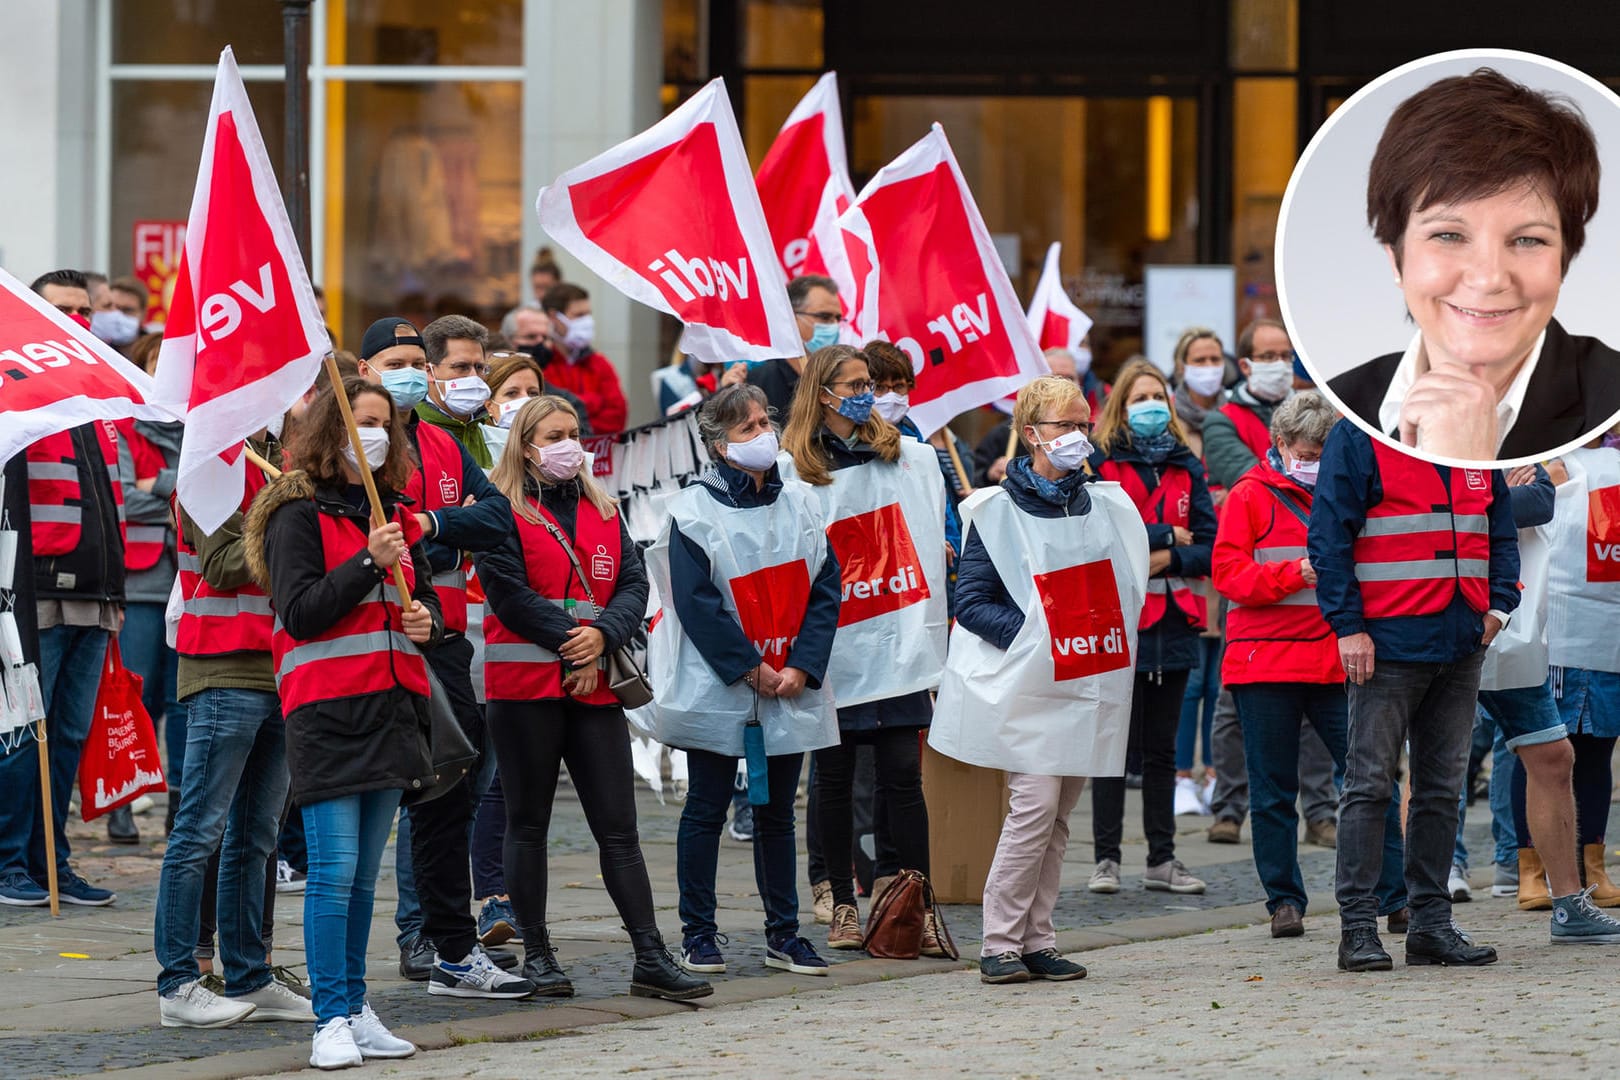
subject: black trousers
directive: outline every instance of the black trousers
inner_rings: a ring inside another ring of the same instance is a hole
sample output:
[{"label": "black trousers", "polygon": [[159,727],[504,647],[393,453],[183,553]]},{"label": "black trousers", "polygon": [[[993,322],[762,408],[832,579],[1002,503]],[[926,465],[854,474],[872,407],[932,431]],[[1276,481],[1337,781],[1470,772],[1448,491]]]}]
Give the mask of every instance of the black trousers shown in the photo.
[{"label": "black trousers", "polygon": [[[472,899],[469,845],[470,829],[476,806],[474,769],[450,791],[437,799],[409,807],[411,859],[423,918],[423,935],[432,943],[440,957],[450,962],[461,961],[477,941],[477,923],[470,911]],[[476,747],[484,745],[483,722],[471,683],[472,643],[457,635],[424,653],[447,695],[453,711],[472,745]]]},{"label": "black trousers", "polygon": [[639,842],[633,770],[627,725],[622,709],[615,706],[589,706],[568,698],[525,702],[490,701],[487,705],[488,722],[501,774],[510,782],[504,785],[507,819],[504,853],[506,885],[526,943],[538,944],[546,924],[548,834],[561,764],[565,764],[596,844],[605,887],[628,931],[635,932],[656,929],[652,890]]},{"label": "black trousers", "polygon": [[[929,873],[928,816],[921,785],[919,729],[911,727],[843,734],[839,745],[816,751],[815,794],[822,838],[825,852],[850,851],[853,842],[854,828],[852,802],[858,749],[863,743],[872,746],[878,806],[888,819],[876,821],[878,835],[887,837],[896,850],[899,868]],[[827,867],[835,904],[854,904],[855,896],[850,862],[830,860]]]},{"label": "black trousers", "polygon": [[[1174,810],[1175,770],[1175,743],[1188,670],[1154,673],[1138,672],[1135,679],[1129,734],[1129,751],[1140,753],[1142,764],[1143,827],[1149,846],[1147,866],[1158,866],[1173,859],[1176,829]],[[1092,779],[1093,835],[1096,861],[1120,861],[1126,786],[1122,776]]]}]

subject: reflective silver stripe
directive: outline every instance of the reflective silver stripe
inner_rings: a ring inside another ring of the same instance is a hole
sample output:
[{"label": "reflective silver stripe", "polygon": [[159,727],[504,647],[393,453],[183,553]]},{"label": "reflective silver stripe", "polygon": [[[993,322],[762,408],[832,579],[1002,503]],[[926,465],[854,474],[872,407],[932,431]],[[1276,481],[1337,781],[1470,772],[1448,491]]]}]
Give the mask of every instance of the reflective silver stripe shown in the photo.
[{"label": "reflective silver stripe", "polygon": [[1448,532],[1452,530],[1452,514],[1442,512],[1373,517],[1366,518],[1358,535],[1362,537],[1375,537],[1439,531]]},{"label": "reflective silver stripe", "polygon": [[297,666],[306,663],[363,656],[392,649],[399,651],[412,651],[416,648],[403,633],[390,630],[343,636],[335,639],[301,643],[290,650],[283,656],[277,670],[278,680]]},{"label": "reflective silver stripe", "polygon": [[1307,548],[1302,546],[1279,546],[1257,549],[1254,553],[1255,562],[1263,565],[1290,562],[1307,556],[1308,552]]},{"label": "reflective silver stripe", "polygon": [[1147,580],[1147,593],[1152,594],[1160,594],[1187,589],[1188,585],[1183,579],[1175,578],[1155,578]]},{"label": "reflective silver stripe", "polygon": [[187,614],[200,617],[232,617],[242,613],[267,616],[272,615],[272,608],[268,597],[254,594],[240,594],[234,597],[225,596],[195,597],[183,601],[183,611]]},{"label": "reflective silver stripe", "polygon": [[28,479],[46,481],[78,481],[78,468],[74,463],[28,461],[27,466]]},{"label": "reflective silver stripe", "polygon": [[532,643],[486,643],[484,653],[486,664],[495,663],[556,663],[560,659],[557,654]]},{"label": "reflective silver stripe", "polygon": [[1315,589],[1305,589],[1268,604],[1246,605],[1233,602],[1232,607],[1241,608],[1253,609],[1274,606],[1306,606],[1317,607],[1317,601]]},{"label": "reflective silver stripe", "polygon": [[1361,581],[1440,580],[1459,578],[1481,578],[1489,576],[1489,560],[1479,560],[1440,558],[1441,559],[1388,562],[1358,563],[1356,567],[1356,578]]},{"label": "reflective silver stripe", "polygon": [[78,525],[82,525],[82,510],[79,506],[33,505],[30,509],[31,520],[35,523],[56,523]]},{"label": "reflective silver stripe", "polygon": [[133,542],[158,543],[164,542],[167,532],[166,528],[162,526],[144,525],[131,525],[127,527],[128,541]]},{"label": "reflective silver stripe", "polygon": [[194,554],[183,551],[177,551],[177,564],[179,569],[187,572],[200,574],[202,570],[200,558]]},{"label": "reflective silver stripe", "polygon": [[438,572],[432,576],[432,584],[437,588],[465,589],[467,582],[466,573],[458,566],[455,570]]},{"label": "reflective silver stripe", "polygon": [[1489,578],[1489,560],[1457,559],[1458,575],[1465,578]]},{"label": "reflective silver stripe", "polygon": [[1487,515],[1455,515],[1454,518],[1456,531],[1462,532],[1489,534],[1489,520]]}]

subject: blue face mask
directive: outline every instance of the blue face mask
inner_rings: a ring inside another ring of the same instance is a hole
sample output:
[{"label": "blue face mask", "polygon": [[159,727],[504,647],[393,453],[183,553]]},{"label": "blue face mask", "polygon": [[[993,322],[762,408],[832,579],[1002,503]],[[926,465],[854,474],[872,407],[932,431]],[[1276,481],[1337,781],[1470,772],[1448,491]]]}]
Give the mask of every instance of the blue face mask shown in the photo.
[{"label": "blue face mask", "polygon": [[1129,426],[1134,434],[1144,437],[1152,437],[1163,433],[1167,430],[1170,419],[1170,408],[1165,402],[1154,400],[1135,402],[1127,407]]},{"label": "blue face mask", "polygon": [[817,323],[809,340],[806,344],[807,353],[812,353],[818,350],[838,343],[839,328],[837,324]]},{"label": "blue face mask", "polygon": [[401,410],[410,410],[426,398],[428,390],[428,380],[426,372],[420,369],[408,367],[380,372],[379,377],[381,384],[387,391]]},{"label": "blue face mask", "polygon": [[876,400],[874,392],[868,391],[847,397],[839,397],[830,388],[826,391],[839,401],[836,412],[852,421],[858,426],[863,425],[870,419]]}]

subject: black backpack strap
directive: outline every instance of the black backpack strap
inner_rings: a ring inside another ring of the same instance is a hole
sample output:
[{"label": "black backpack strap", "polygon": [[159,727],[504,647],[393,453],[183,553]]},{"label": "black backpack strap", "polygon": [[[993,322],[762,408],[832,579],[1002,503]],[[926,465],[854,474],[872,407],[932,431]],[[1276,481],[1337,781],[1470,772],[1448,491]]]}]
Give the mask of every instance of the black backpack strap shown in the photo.
[{"label": "black backpack strap", "polygon": [[1271,493],[1273,497],[1287,509],[1299,522],[1308,528],[1310,523],[1308,510],[1300,505],[1293,497],[1274,486],[1261,481],[1262,485]]}]

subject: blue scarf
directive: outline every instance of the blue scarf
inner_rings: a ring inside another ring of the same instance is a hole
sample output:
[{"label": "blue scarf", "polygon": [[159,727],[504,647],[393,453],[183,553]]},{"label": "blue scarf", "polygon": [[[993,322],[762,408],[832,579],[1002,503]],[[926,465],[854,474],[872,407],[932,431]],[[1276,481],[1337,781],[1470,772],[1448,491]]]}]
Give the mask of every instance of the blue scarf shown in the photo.
[{"label": "blue scarf", "polygon": [[1143,436],[1132,433],[1131,444],[1149,463],[1156,465],[1161,464],[1175,450],[1182,445],[1170,431],[1166,430],[1154,436]]},{"label": "blue scarf", "polygon": [[1082,470],[1076,469],[1056,481],[1050,480],[1034,471],[1030,457],[1022,456],[1007,462],[1007,472],[1017,483],[1030,489],[1044,501],[1056,506],[1065,507],[1069,505],[1075,493],[1084,484],[1085,476]]}]

